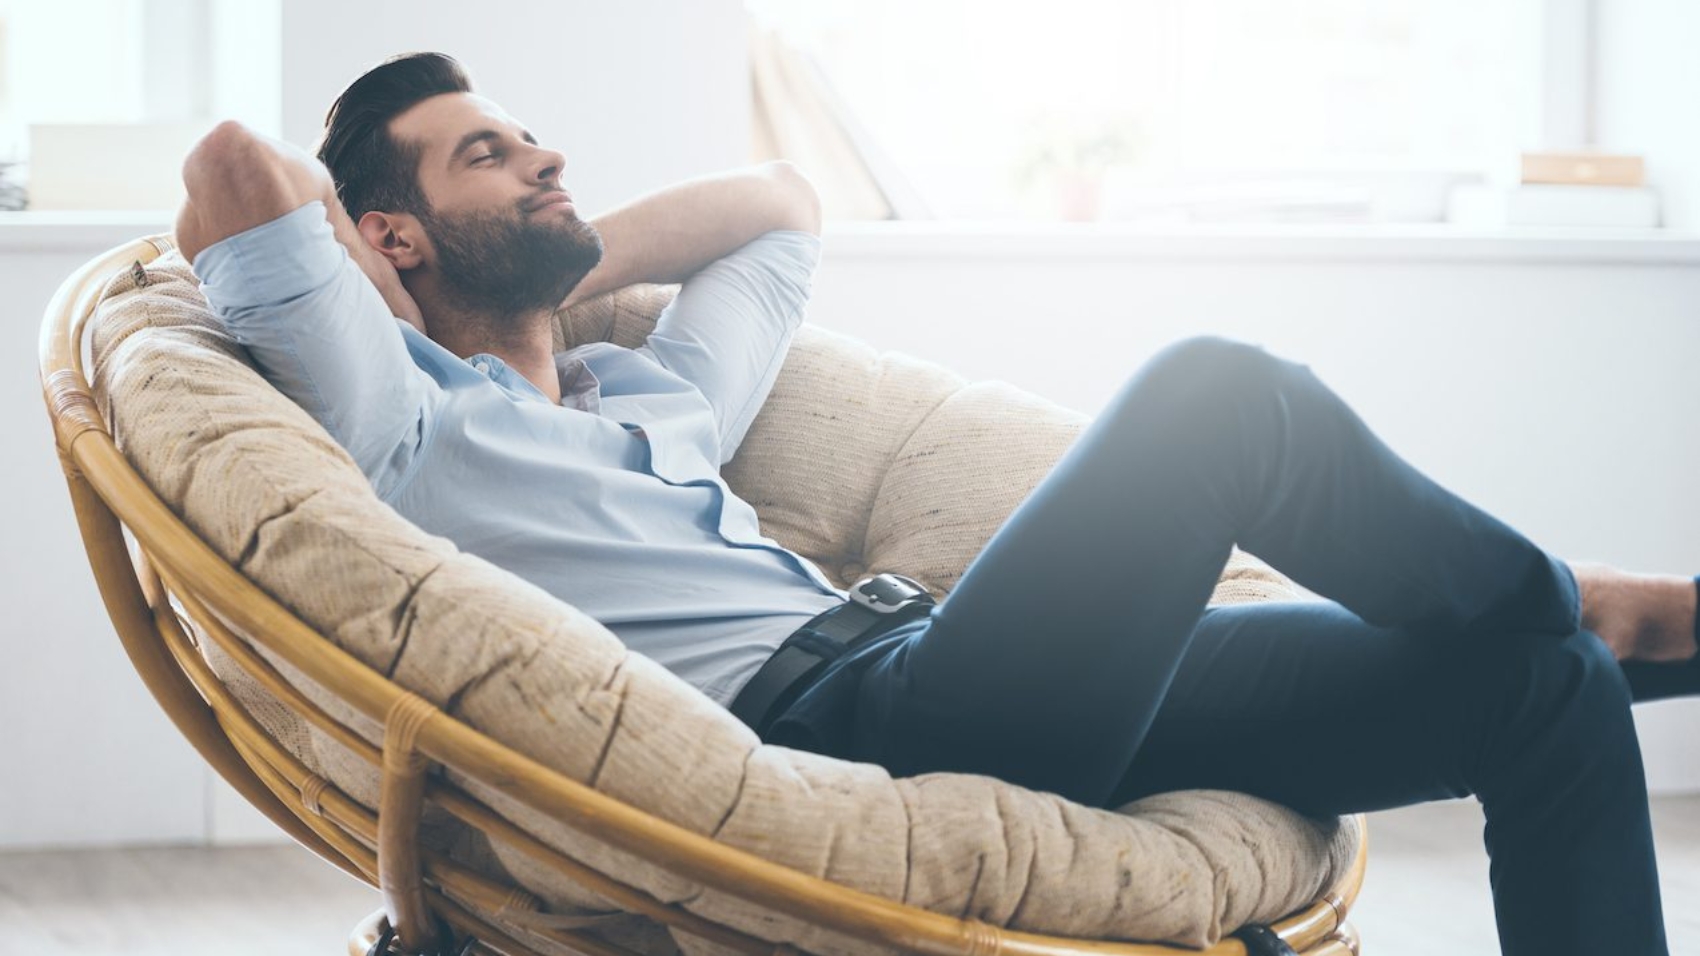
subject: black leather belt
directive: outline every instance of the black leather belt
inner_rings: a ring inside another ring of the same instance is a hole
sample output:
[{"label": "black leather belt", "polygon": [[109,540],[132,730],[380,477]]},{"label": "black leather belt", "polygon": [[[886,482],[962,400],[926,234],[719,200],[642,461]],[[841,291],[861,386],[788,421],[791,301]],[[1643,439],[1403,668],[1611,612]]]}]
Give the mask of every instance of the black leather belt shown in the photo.
[{"label": "black leather belt", "polygon": [[935,602],[925,588],[910,578],[888,573],[864,579],[849,589],[849,601],[818,614],[789,636],[737,695],[730,707],[733,714],[761,734],[767,722],[783,711],[829,663],[859,645],[902,624],[924,617]]}]

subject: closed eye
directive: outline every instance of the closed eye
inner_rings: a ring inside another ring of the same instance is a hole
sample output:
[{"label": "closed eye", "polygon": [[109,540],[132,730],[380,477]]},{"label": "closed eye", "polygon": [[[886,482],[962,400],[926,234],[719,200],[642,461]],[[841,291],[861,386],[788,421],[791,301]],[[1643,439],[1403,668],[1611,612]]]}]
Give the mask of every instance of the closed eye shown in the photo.
[{"label": "closed eye", "polygon": [[498,159],[498,154],[494,152],[475,157],[469,161],[469,165],[476,166],[488,161],[493,162]]}]

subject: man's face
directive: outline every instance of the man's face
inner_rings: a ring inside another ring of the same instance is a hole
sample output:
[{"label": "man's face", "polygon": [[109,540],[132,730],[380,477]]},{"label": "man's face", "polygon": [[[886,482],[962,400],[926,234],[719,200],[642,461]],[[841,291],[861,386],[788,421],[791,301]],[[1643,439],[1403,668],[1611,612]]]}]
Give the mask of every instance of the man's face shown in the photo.
[{"label": "man's face", "polygon": [[429,97],[392,120],[391,136],[422,146],[417,176],[429,208],[417,215],[427,237],[421,255],[439,272],[444,293],[468,311],[512,317],[557,305],[601,259],[602,245],[596,230],[581,219],[559,180],[565,160],[561,153],[538,146],[532,136],[494,103],[477,95],[456,93]]}]

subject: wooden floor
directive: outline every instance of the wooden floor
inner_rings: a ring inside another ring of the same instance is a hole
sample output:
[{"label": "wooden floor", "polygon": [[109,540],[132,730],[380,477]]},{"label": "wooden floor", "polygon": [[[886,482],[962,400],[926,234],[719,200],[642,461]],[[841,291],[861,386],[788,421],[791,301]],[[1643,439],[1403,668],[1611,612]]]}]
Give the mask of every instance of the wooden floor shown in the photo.
[{"label": "wooden floor", "polygon": [[[1482,816],[1475,801],[1452,801],[1370,815],[1370,859],[1363,892],[1351,916],[1363,939],[1365,956],[1493,956],[1498,953],[1488,886],[1488,862],[1481,840]],[[1654,798],[1652,810],[1667,933],[1672,956],[1700,956],[1700,797]],[[1433,913],[1447,911],[1446,920],[1437,922]]]},{"label": "wooden floor", "polygon": [[[294,846],[208,849],[176,848],[0,854],[0,956],[237,956],[341,956],[351,926],[379,905],[377,894]],[[1474,802],[1455,802],[1393,811],[1371,816],[1372,858],[1363,894],[1352,918],[1363,938],[1365,956],[1491,956],[1497,952],[1480,838],[1480,814]],[[1656,799],[1654,813],[1671,950],[1679,956],[1700,956],[1700,797]],[[1440,922],[1431,914],[1444,910],[1452,915]]]}]

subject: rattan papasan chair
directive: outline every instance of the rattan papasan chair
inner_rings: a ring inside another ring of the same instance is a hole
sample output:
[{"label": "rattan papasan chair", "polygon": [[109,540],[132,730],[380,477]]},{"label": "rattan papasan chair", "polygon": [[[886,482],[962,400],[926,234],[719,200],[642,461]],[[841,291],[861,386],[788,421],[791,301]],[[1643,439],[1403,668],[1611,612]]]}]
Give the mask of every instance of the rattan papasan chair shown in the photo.
[{"label": "rattan papasan chair", "polygon": [[[729,713],[567,604],[415,527],[381,503],[352,461],[308,416],[262,380],[207,310],[192,274],[164,236],[112,249],[69,277],[47,312],[41,347],[43,387],[85,545],[109,613],[132,661],[169,716],[220,774],[296,841],[382,892],[383,908],[354,929],[349,953],[660,954],[1136,954],[1357,953],[1347,914],[1362,881],[1366,847],[1360,818],[1315,820],[1246,795],[1212,791],[1160,794],[1109,812],[971,774],[893,778],[882,768],[766,745]],[[725,477],[760,513],[765,532],[814,560],[840,583],[872,569],[902,571],[944,594],[983,542],[1078,432],[1083,418],[1000,383],[970,384],[938,367],[805,325],[769,401]],[[674,289],[639,285],[582,304],[559,316],[561,346],[594,338],[637,344]],[[1298,597],[1289,580],[1236,551],[1215,594],[1218,601]]]}]

